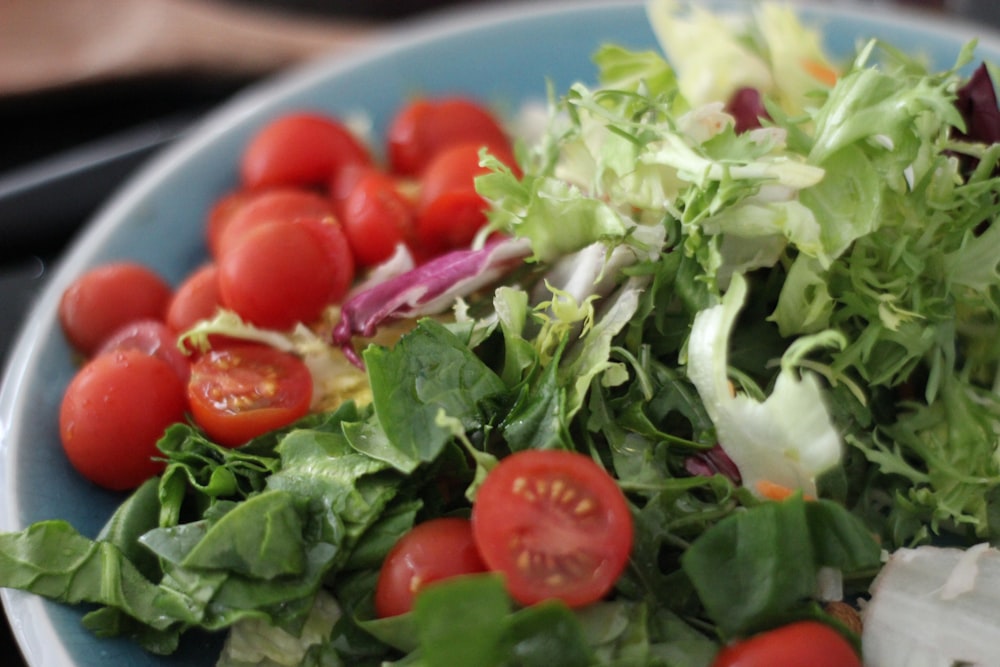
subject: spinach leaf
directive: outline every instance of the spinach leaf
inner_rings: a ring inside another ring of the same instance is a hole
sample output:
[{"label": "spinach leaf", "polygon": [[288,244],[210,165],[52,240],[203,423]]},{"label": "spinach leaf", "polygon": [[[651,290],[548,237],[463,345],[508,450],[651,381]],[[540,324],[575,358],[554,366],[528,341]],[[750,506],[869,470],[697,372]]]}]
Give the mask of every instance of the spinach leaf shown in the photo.
[{"label": "spinach leaf", "polygon": [[469,431],[486,426],[488,417],[480,407],[487,401],[498,399],[507,391],[502,380],[468,348],[462,340],[439,323],[426,318],[412,331],[403,337],[392,350],[373,346],[367,349],[364,356],[372,389],[375,413],[390,442],[407,458],[423,462],[432,461],[452,438],[452,433],[437,423],[438,412],[443,409],[449,417],[460,420]]},{"label": "spinach leaf", "polygon": [[825,500],[806,501],[797,495],[783,502],[766,502],[731,515],[705,531],[682,556],[681,563],[684,571],[691,580],[709,616],[725,636],[736,636],[773,626],[798,611],[803,611],[815,594],[820,568],[836,568],[847,574],[878,566],[881,548],[863,523],[838,504]]}]

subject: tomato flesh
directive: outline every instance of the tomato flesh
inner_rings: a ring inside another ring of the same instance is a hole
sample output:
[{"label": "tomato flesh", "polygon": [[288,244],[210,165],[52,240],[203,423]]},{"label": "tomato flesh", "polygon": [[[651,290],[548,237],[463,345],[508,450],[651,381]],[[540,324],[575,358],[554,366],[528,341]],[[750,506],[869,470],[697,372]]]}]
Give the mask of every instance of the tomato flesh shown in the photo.
[{"label": "tomato flesh", "polygon": [[137,349],[120,349],[109,353],[98,355],[81,368],[67,387],[60,408],[59,422],[61,442],[70,462],[84,477],[105,488],[119,491],[133,488],[162,470],[164,463],[155,459],[159,454],[155,444],[169,425],[184,420],[187,403],[183,381],[168,363]]},{"label": "tomato flesh", "polygon": [[633,524],[627,501],[612,477],[590,458],[577,453],[560,450],[526,450],[504,458],[487,476],[477,493],[471,518],[476,544],[488,568],[505,574],[509,592],[516,601],[527,605],[555,598],[575,608],[600,600],[611,589],[626,565],[633,538]]},{"label": "tomato flesh", "polygon": [[460,518],[437,518],[417,525],[401,537],[389,552],[381,568],[376,586],[374,601],[377,615],[382,618],[399,615],[410,611],[417,594],[428,584],[452,577],[486,571],[486,567],[479,555],[474,541],[470,521]]},{"label": "tomato flesh", "polygon": [[193,361],[187,392],[194,421],[215,441],[226,446],[238,446],[255,437],[290,424],[308,412],[312,396],[312,378],[306,365],[295,356],[270,347],[248,344],[234,344],[218,350],[211,350]]},{"label": "tomato flesh", "polygon": [[847,639],[831,627],[817,621],[800,621],[762,633],[724,647],[712,663],[713,667],[862,667],[859,657]]}]

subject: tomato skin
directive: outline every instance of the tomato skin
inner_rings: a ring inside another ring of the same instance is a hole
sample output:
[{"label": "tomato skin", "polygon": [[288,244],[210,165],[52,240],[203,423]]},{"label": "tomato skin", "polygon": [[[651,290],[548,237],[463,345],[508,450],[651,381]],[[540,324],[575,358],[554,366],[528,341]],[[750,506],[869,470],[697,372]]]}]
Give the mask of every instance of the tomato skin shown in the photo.
[{"label": "tomato skin", "polygon": [[377,615],[382,618],[403,614],[411,610],[416,596],[423,587],[431,583],[456,576],[484,572],[486,567],[479,555],[474,541],[470,521],[460,518],[446,518],[431,519],[415,526],[401,537],[389,552],[381,568],[376,586],[374,600]]},{"label": "tomato skin", "polygon": [[[475,190],[475,177],[489,172],[488,168],[480,166],[480,147],[474,143],[461,143],[442,150],[428,164],[420,179],[421,186],[417,209],[416,234],[419,245],[432,254],[438,254],[452,249],[469,246],[479,229],[487,222],[487,202]],[[513,155],[499,153],[495,156],[508,165],[514,164]]]},{"label": "tomato skin", "polygon": [[357,175],[350,192],[345,196],[339,208],[339,216],[355,259],[361,266],[373,266],[390,258],[400,244],[412,244],[414,216],[412,204],[401,192],[395,179],[384,173],[374,169],[369,169],[362,174]]},{"label": "tomato skin", "polygon": [[136,349],[122,349],[95,357],[82,367],[67,387],[60,408],[59,422],[62,445],[72,465],[86,478],[103,487],[114,490],[124,490],[134,488],[163,469],[163,462],[154,460],[159,454],[155,444],[168,426],[184,420],[187,406],[184,384],[167,362]]},{"label": "tomato skin", "polygon": [[324,308],[342,294],[345,271],[343,267],[331,264],[322,229],[295,222],[269,222],[257,226],[219,260],[219,289],[223,304],[251,323],[261,327],[284,330],[300,322],[312,322],[320,316]]},{"label": "tomato skin", "polygon": [[860,659],[849,641],[830,626],[817,621],[800,621],[774,629],[724,647],[712,662],[712,667],[834,667],[861,667]]},{"label": "tomato skin", "polygon": [[312,378],[304,362],[292,355],[263,345],[235,343],[219,349],[213,349],[194,360],[187,389],[188,400],[194,421],[215,441],[224,446],[235,447],[265,433],[288,425],[307,414],[312,396]]},{"label": "tomato skin", "polygon": [[305,227],[315,235],[326,258],[326,269],[331,275],[329,285],[330,289],[326,297],[327,303],[340,303],[348,292],[354,280],[356,265],[347,236],[342,224],[336,218],[329,216],[321,218],[309,218],[297,220],[296,223]]},{"label": "tomato skin", "polygon": [[293,222],[301,219],[333,216],[333,207],[328,199],[314,192],[297,188],[283,187],[252,193],[240,203],[234,206],[227,220],[220,225],[214,245],[215,249],[214,257],[221,258],[244,238],[248,232],[259,225],[271,222]]},{"label": "tomato skin", "polygon": [[434,99],[417,99],[406,105],[393,117],[387,130],[387,150],[391,172],[412,177],[420,174],[437,153],[450,146],[469,142],[510,152],[510,141],[496,117],[482,105],[471,99],[460,97],[443,97]]},{"label": "tomato skin", "polygon": [[137,263],[124,261],[110,263],[90,270],[78,277],[63,293],[58,309],[59,318],[64,332],[71,345],[82,354],[89,356],[115,331],[129,322],[141,319],[163,319],[172,289],[160,276],[150,269]]},{"label": "tomato skin", "polygon": [[147,355],[159,358],[171,367],[182,381],[186,383],[190,374],[190,359],[177,347],[177,334],[164,323],[158,320],[145,319],[129,323],[114,332],[97,351],[95,356],[108,354],[116,351],[130,349],[140,351]]},{"label": "tomato skin", "polygon": [[588,456],[564,450],[525,450],[506,457],[488,474],[478,491],[473,507],[471,519],[476,544],[488,569],[504,573],[511,597],[527,606],[548,599],[558,599],[574,608],[600,600],[611,589],[626,565],[633,541],[633,523],[627,501],[614,479]]},{"label": "tomato skin", "polygon": [[257,189],[288,185],[302,186],[323,185],[340,169],[349,164],[369,164],[372,160],[367,148],[338,120],[320,113],[296,112],[278,117],[259,130],[250,141],[241,157],[240,168],[242,183],[246,188]]},{"label": "tomato skin", "polygon": [[182,333],[199,321],[213,317],[221,305],[221,295],[219,290],[218,267],[213,261],[197,269],[186,278],[175,290],[168,305],[165,320],[167,325],[176,333]]},{"label": "tomato skin", "polygon": [[219,243],[225,229],[230,222],[234,214],[253,198],[256,192],[248,190],[238,189],[224,195],[213,203],[206,217],[205,238],[211,255],[216,258],[219,254]]}]

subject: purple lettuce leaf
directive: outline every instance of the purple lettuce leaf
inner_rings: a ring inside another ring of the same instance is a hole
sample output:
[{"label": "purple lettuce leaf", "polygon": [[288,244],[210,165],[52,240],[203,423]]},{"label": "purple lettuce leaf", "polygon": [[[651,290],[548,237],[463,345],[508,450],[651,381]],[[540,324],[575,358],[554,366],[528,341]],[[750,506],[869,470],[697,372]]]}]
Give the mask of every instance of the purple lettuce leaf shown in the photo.
[{"label": "purple lettuce leaf", "polygon": [[353,336],[370,337],[376,333],[380,324],[390,319],[407,318],[439,313],[453,305],[456,298],[469,294],[493,282],[522,263],[532,253],[528,240],[506,238],[489,243],[481,249],[453,251],[435,258],[424,264],[353,294],[342,306],[340,320],[332,332],[332,342],[343,349],[345,356],[360,368],[364,365],[352,344]]},{"label": "purple lettuce leaf", "polygon": [[957,92],[956,106],[965,121],[967,131],[959,137],[989,145],[1000,141],[1000,111],[995,90],[985,63],[977,68],[970,78]]}]

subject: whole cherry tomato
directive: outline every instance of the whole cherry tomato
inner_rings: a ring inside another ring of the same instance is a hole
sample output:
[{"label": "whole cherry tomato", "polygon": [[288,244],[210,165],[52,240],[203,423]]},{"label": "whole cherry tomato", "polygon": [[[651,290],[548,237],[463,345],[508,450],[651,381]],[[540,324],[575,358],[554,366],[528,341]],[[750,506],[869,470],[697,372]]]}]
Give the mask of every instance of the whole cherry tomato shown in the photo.
[{"label": "whole cherry tomato", "polygon": [[469,521],[461,518],[438,518],[416,525],[401,537],[390,551],[381,567],[376,587],[374,601],[377,615],[382,618],[406,613],[411,610],[414,600],[421,589],[434,582],[460,575],[483,572],[486,568],[477,551]]},{"label": "whole cherry tomato", "polygon": [[122,326],[139,319],[163,319],[172,291],[168,283],[151,269],[134,262],[124,261],[110,263],[87,271],[75,280],[62,295],[58,310],[59,318],[66,337],[78,351],[89,356],[113,333]]},{"label": "whole cherry tomato", "polygon": [[370,164],[372,159],[366,146],[339,120],[323,113],[309,112],[297,112],[284,115],[268,123],[255,134],[244,151],[240,165],[243,187],[254,189],[291,185],[298,186],[325,185],[337,171],[350,164]]},{"label": "whole cherry tomato", "polygon": [[137,349],[121,349],[94,357],[81,368],[67,387],[61,404],[59,419],[61,442],[72,465],[85,477],[103,487],[115,490],[131,489],[160,472],[165,464],[156,458],[159,454],[156,444],[168,426],[184,420],[187,406],[185,386],[175,369],[168,362]]},{"label": "whole cherry tomato", "polygon": [[851,644],[837,631],[830,626],[817,621],[800,621],[758,634],[724,647],[712,663],[713,667],[861,667],[860,659]]},{"label": "whole cherry tomato", "polygon": [[422,98],[413,101],[399,110],[390,123],[387,133],[388,154],[390,169],[396,173],[408,176],[417,176],[440,151],[460,143],[472,143],[510,152],[510,141],[496,116],[481,104],[471,99],[460,97],[443,97],[430,99]]}]

